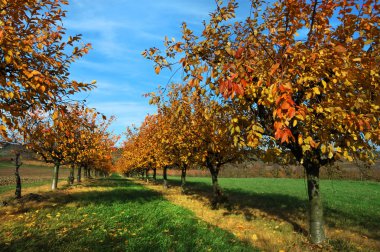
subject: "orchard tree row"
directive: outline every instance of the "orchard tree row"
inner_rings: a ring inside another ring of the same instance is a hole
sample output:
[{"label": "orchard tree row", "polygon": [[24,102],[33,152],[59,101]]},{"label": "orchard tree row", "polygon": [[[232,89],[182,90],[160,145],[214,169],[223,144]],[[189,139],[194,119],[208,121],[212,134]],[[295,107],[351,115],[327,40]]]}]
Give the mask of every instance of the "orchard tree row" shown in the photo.
[{"label": "orchard tree row", "polygon": [[[44,161],[54,164],[54,172],[52,189],[57,189],[58,173],[60,165],[67,165],[71,167],[70,183],[74,182],[74,166],[78,167],[78,181],[80,181],[81,168],[85,169],[85,174],[89,174],[89,169],[93,168],[106,174],[111,168],[111,153],[116,140],[107,130],[112,119],[108,120],[98,112],[85,107],[83,102],[73,102],[71,96],[78,92],[92,90],[95,86],[95,82],[89,83],[82,83],[70,79],[70,64],[87,53],[92,45],[81,43],[81,35],[69,36],[65,34],[65,29],[62,25],[62,20],[67,13],[62,9],[69,3],[65,0],[42,0],[38,1],[22,0],[0,0],[0,101],[0,130],[1,138],[7,142],[18,143],[37,153]],[[20,152],[16,152],[16,197],[21,197],[21,180],[19,175],[20,159]]]},{"label": "orchard tree row", "polygon": [[143,56],[154,61],[156,74],[167,69],[181,72],[182,84],[164,88],[158,95],[151,94],[152,102],[158,105],[157,115],[148,116],[140,128],[128,130],[122,158],[118,168],[125,172],[135,169],[162,169],[166,181],[166,168],[175,166],[182,170],[183,185],[187,168],[194,165],[207,167],[212,177],[216,200],[221,192],[216,180],[220,166],[229,161],[243,157],[245,152],[254,153],[257,158],[271,152],[271,157],[277,160],[297,162],[303,166],[306,172],[309,201],[309,224],[311,241],[318,244],[325,239],[319,179],[320,169],[339,160],[351,161],[356,160],[373,163],[375,157],[374,152],[380,145],[380,25],[380,7],[377,0],[360,1],[346,0],[277,1],[269,3],[259,0],[251,0],[251,14],[244,20],[235,18],[238,3],[232,0],[225,3],[218,1],[216,10],[210,14],[210,20],[203,23],[203,31],[198,35],[183,22],[181,40],[164,40],[164,51],[154,47],[143,52]]}]

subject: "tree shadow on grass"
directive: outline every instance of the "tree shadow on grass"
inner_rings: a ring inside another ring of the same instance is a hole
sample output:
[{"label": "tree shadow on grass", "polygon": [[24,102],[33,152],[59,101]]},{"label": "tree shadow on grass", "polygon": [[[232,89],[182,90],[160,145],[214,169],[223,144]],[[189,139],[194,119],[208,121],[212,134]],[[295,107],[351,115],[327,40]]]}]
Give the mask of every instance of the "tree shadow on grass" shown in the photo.
[{"label": "tree shadow on grass", "polygon": [[[13,228],[12,233],[14,237],[10,243],[7,243],[0,237],[0,251],[174,251],[180,246],[182,251],[190,251],[204,238],[205,246],[209,247],[214,245],[214,239],[208,239],[203,237],[210,231],[207,226],[199,228],[198,220],[188,216],[188,211],[170,207],[162,203],[164,199],[160,193],[144,188],[129,181],[124,185],[125,181],[113,181],[113,191],[107,188],[93,191],[72,191],[68,194],[63,191],[47,196],[45,203],[50,203],[44,207],[58,208],[47,212],[54,216],[47,219],[43,212],[37,225],[43,224],[45,228],[33,226],[30,230],[22,223],[18,223],[18,228]],[[81,218],[77,218],[75,222],[68,220],[58,223],[57,214],[70,211],[69,216],[86,214],[92,216],[85,221],[81,222]],[[216,230],[219,234],[214,235],[219,239],[225,239],[231,246],[235,246],[236,240],[231,234]],[[246,243],[238,246],[231,251],[255,251]],[[186,219],[181,225],[173,214],[178,214]],[[68,210],[69,203],[71,207],[79,207],[90,205],[95,207]],[[93,186],[105,186],[101,183],[108,181],[94,181]],[[147,222],[150,212],[163,208],[157,212],[152,213],[154,217]],[[42,208],[31,205],[29,211]],[[103,211],[94,216],[90,215],[94,211]],[[135,227],[124,226],[129,223],[134,223]],[[10,233],[0,229],[0,234]],[[119,212],[124,209],[125,215]]]},{"label": "tree shadow on grass", "polygon": [[[92,204],[97,205],[101,204],[106,205],[128,202],[134,202],[143,203],[162,199],[162,194],[151,190],[145,189],[141,190],[142,186],[133,183],[123,179],[112,179],[108,180],[104,179],[102,180],[97,180],[87,181],[81,184],[71,186],[62,186],[59,190],[47,192],[36,196],[41,196],[37,199],[35,198],[28,199],[24,197],[19,200],[14,199],[5,207],[0,207],[0,214],[7,212],[13,214],[17,214],[29,212],[41,209],[52,209],[61,207],[67,204],[73,205],[77,207],[86,206]],[[79,191],[81,190],[75,191],[79,187],[90,188],[99,188],[99,190]]]},{"label": "tree shadow on grass", "polygon": [[[307,200],[303,200],[296,197],[284,194],[248,192],[240,189],[223,189],[229,200],[229,205],[226,209],[225,215],[236,214],[241,214],[249,221],[255,218],[267,217],[261,213],[263,212],[280,220],[288,222],[293,226],[294,231],[307,235],[308,233],[304,224],[307,220],[307,212],[308,204]],[[349,230],[376,240],[380,240],[380,215],[374,216],[369,216],[363,212],[358,215],[352,214],[329,207],[325,204],[324,208],[325,222],[329,227]],[[193,197],[202,199],[207,198],[210,203],[212,199],[212,185],[202,182],[186,182],[187,194]],[[169,182],[173,186],[180,186],[180,181],[174,180]],[[368,233],[363,233],[363,230],[368,230]],[[261,210],[257,213],[253,210]]]}]

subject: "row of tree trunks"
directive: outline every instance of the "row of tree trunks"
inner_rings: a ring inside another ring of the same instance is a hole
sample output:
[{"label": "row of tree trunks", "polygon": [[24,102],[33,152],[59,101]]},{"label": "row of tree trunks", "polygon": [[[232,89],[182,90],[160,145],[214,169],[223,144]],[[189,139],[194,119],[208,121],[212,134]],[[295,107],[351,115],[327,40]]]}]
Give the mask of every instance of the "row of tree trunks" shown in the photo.
[{"label": "row of tree trunks", "polygon": [[[323,209],[319,186],[319,178],[320,164],[306,161],[304,165],[307,177],[307,182],[309,202],[309,231],[312,243],[322,243],[325,239],[323,216]],[[221,168],[210,163],[207,166],[210,172],[212,180],[213,196],[211,202],[212,208],[217,208],[219,204],[226,202],[226,198],[221,187],[220,186],[218,180],[218,175]],[[186,176],[187,166],[181,166],[181,187],[182,193],[186,193]],[[168,187],[167,171],[168,167],[163,167],[163,186],[166,190]],[[156,169],[153,169],[153,179],[156,180]],[[148,180],[148,169],[146,169],[145,172],[146,179]]]}]

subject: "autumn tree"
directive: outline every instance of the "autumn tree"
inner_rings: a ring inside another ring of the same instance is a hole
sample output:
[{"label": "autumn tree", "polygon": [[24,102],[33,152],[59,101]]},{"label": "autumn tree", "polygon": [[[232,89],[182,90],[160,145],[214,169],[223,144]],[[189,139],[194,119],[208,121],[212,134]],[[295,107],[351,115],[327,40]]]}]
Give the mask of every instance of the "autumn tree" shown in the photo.
[{"label": "autumn tree", "polygon": [[[212,207],[216,208],[220,203],[224,203],[227,199],[223,193],[222,189],[219,184],[218,179],[219,173],[223,165],[236,161],[241,160],[243,154],[251,149],[241,144],[245,133],[241,131],[243,123],[247,120],[246,116],[239,114],[239,110],[237,110],[233,107],[222,103],[211,95],[207,93],[206,89],[193,85],[189,90],[193,90],[191,98],[192,110],[191,121],[191,125],[190,129],[199,141],[195,151],[199,154],[195,160],[196,164],[207,169],[210,173],[212,181],[213,191]],[[238,121],[239,116],[242,119]]]},{"label": "autumn tree", "polygon": [[28,148],[38,154],[45,162],[54,164],[54,168],[52,186],[52,190],[58,189],[57,188],[59,169],[61,165],[65,164],[70,154],[70,150],[73,146],[76,140],[75,133],[81,125],[75,113],[70,114],[70,111],[62,107],[60,110],[56,110],[49,116],[44,116],[37,112],[35,115],[35,119],[38,123],[31,129],[28,135]]},{"label": "autumn tree", "polygon": [[199,146],[202,144],[202,139],[196,134],[195,130],[199,130],[195,126],[193,118],[194,107],[193,100],[193,96],[190,89],[178,84],[173,84],[166,87],[167,94],[161,89],[159,89],[159,95],[155,95],[155,93],[151,93],[151,102],[156,104],[157,106],[160,121],[159,128],[156,132],[156,139],[158,139],[160,148],[162,149],[167,159],[170,166],[177,167],[181,170],[181,184],[182,192],[185,192],[186,176],[187,169],[191,166],[194,165],[201,154]]},{"label": "autumn tree", "polygon": [[309,198],[309,223],[311,242],[318,243],[324,241],[323,214],[319,181],[319,174],[321,167],[341,159],[351,161],[355,159],[370,162],[374,159],[373,152],[380,143],[380,98],[379,82],[380,52],[379,5],[376,0],[370,0],[359,2],[351,0],[328,1],[277,1],[270,3],[253,0],[251,4],[252,13],[246,20],[232,22],[238,4],[233,0],[224,5],[218,1],[216,12],[211,13],[209,22],[204,22],[204,28],[200,36],[196,36],[184,22],[181,42],[166,41],[166,50],[163,54],[156,48],[149,49],[143,54],[157,63],[156,72],[165,67],[170,67],[177,59],[182,65],[185,80],[190,83],[202,81],[212,89],[226,101],[245,107],[244,111],[254,116],[245,130],[247,133],[246,144],[253,147],[261,146],[269,141],[280,151],[291,152],[296,161],[303,165],[306,172]]},{"label": "autumn tree", "polygon": [[67,13],[62,8],[69,3],[64,0],[43,0],[39,1],[23,0],[1,0],[0,5],[0,82],[1,87],[0,94],[0,115],[2,119],[0,123],[0,133],[6,138],[8,129],[13,131],[21,128],[20,120],[26,115],[26,111],[49,110],[62,103],[67,96],[79,91],[91,89],[93,85],[69,80],[69,67],[76,59],[81,57],[89,51],[90,44],[79,46],[75,45],[80,41],[80,36],[68,36],[68,40],[64,42],[65,29],[62,25],[62,20]]}]

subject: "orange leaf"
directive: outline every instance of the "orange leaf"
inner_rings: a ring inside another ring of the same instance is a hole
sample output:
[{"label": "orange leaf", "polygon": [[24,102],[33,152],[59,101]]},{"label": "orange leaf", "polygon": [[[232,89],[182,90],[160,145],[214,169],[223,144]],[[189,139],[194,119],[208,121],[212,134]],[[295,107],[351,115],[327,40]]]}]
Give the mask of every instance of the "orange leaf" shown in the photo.
[{"label": "orange leaf", "polygon": [[341,45],[337,45],[334,49],[336,52],[343,53],[347,51],[346,48]]},{"label": "orange leaf", "polygon": [[274,64],[271,68],[270,73],[271,77],[279,67],[280,65],[281,64],[278,63]]},{"label": "orange leaf", "polygon": [[155,69],[155,73],[158,74],[159,74],[161,70],[160,66],[157,66]]}]

